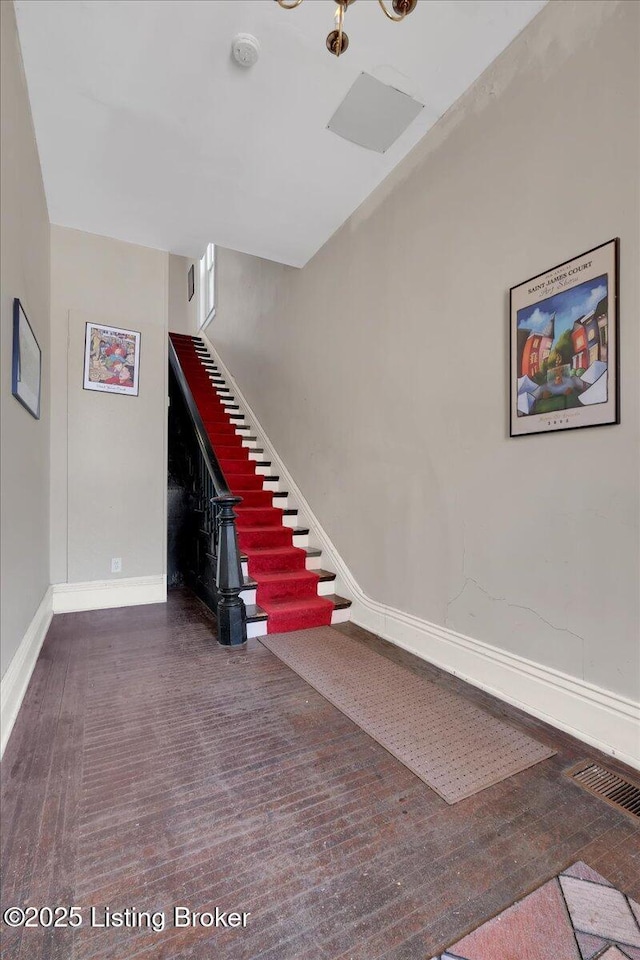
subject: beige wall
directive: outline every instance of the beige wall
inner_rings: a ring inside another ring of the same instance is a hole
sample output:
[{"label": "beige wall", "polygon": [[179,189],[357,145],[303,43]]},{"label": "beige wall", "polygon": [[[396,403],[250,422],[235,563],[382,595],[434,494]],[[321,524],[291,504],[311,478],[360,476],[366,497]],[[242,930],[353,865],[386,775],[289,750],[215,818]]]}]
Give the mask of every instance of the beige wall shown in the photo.
[{"label": "beige wall", "polygon": [[[1,423],[1,578],[2,608],[0,629],[2,662],[1,673],[5,672],[49,585],[49,443],[50,421],[49,376],[49,226],[48,215],[12,3],[1,2],[1,14],[1,184],[0,277],[1,299]],[[13,297],[21,299],[43,354],[41,418],[38,422],[11,396],[12,336]]]},{"label": "beige wall", "polygon": [[[52,516],[51,559],[52,582],[77,582],[160,575],[165,572],[166,540],[166,444],[168,253],[53,225],[51,229],[51,314],[55,335],[52,352],[51,512]],[[91,321],[141,331],[139,397],[83,390],[83,355],[86,322]],[[122,573],[111,575],[111,557],[122,557]]]},{"label": "beige wall", "polygon": [[[552,2],[302,271],[219,250],[218,315],[208,332],[313,509],[365,593],[379,601],[627,696],[638,697],[640,686],[638,630],[639,198],[639,4],[608,2]],[[621,237],[622,425],[513,440],[508,438],[508,287],[615,236]]]},{"label": "beige wall", "polygon": [[[198,262],[181,256],[170,254],[168,259],[169,265],[169,277],[168,281],[169,299],[169,331],[191,335],[196,335],[198,328],[198,294],[199,266]],[[195,292],[190,302],[188,299],[188,271],[192,263],[194,267]]]}]

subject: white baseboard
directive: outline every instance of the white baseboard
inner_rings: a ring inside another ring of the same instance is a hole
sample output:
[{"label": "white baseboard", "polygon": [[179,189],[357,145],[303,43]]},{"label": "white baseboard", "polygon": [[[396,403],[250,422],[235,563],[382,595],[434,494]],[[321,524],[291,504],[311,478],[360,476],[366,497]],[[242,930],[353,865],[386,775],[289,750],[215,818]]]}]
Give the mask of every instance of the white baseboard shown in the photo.
[{"label": "white baseboard", "polygon": [[304,515],[304,524],[310,528],[310,541],[318,544],[329,559],[326,566],[336,572],[336,592],[352,600],[350,620],[421,658],[574,736],[578,739],[640,770],[640,704],[582,680],[390,607],[369,598],[359,586],[280,458],[248,402],[208,337],[200,332],[236,399],[265,450],[264,458],[272,461],[273,469]]},{"label": "white baseboard", "polygon": [[52,588],[49,586],[29,626],[0,683],[0,757],[3,755],[26,691],[43,642],[52,619]]},{"label": "white baseboard", "polygon": [[53,585],[53,612],[57,614],[165,602],[167,598],[167,590],[166,575],[111,580],[56,584]]}]

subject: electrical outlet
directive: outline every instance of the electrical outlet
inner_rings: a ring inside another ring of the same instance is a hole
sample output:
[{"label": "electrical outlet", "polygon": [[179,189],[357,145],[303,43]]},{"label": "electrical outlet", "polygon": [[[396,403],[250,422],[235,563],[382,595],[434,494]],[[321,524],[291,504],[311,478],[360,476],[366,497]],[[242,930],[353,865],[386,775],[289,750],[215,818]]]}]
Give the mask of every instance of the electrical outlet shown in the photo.
[{"label": "electrical outlet", "polygon": [[122,559],[118,557],[111,559],[111,573],[118,573],[122,571]]}]

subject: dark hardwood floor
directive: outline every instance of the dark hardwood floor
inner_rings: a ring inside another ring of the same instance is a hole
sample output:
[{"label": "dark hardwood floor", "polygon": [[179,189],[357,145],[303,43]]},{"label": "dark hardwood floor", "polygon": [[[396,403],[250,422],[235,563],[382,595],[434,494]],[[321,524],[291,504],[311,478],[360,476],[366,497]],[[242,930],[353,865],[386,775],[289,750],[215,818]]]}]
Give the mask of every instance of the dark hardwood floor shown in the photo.
[{"label": "dark hardwood floor", "polygon": [[[597,752],[347,623],[338,628],[438,683],[463,693],[559,750],[555,757],[451,807],[255,640],[242,651],[218,648],[207,611],[186,593],[173,592],[168,604],[55,616],[3,760],[2,812],[3,906],[78,906],[83,910],[81,928],[2,929],[4,960],[119,958],[189,958],[243,960],[424,960],[579,858],[632,896],[640,895],[640,824],[571,783],[562,773],[583,756],[599,757]],[[195,911],[249,911],[246,928],[174,928],[171,913],[176,905]],[[101,921],[104,910],[165,911],[165,929],[90,927],[90,907]]]}]

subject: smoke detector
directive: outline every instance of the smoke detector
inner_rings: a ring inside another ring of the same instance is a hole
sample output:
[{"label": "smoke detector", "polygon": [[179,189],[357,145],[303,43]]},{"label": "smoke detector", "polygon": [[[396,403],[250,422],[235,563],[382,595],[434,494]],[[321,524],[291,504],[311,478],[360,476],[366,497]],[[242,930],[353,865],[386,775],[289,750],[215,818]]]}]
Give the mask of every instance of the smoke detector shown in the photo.
[{"label": "smoke detector", "polygon": [[249,34],[241,33],[236,35],[232,43],[232,55],[234,59],[240,66],[248,68],[252,66],[257,62],[260,52],[260,44],[256,37]]}]

